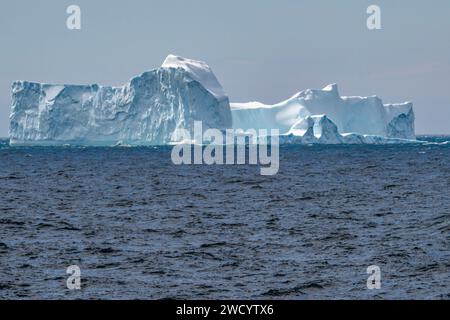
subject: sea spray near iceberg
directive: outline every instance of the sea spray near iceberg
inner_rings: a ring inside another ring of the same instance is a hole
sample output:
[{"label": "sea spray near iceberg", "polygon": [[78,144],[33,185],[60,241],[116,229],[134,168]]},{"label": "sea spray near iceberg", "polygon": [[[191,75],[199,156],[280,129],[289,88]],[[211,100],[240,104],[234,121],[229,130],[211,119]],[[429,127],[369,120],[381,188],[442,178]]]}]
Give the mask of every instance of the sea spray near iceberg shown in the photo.
[{"label": "sea spray near iceberg", "polygon": [[328,86],[321,90],[309,89],[298,93],[286,101],[273,105],[266,105],[258,102],[230,104],[228,97],[212,71],[206,63],[176,56],[170,54],[160,68],[148,71],[132,79],[122,87],[105,87],[97,85],[55,85],[18,81],[13,83],[9,134],[11,145],[60,145],[69,144],[111,146],[120,144],[133,145],[164,145],[177,142],[176,132],[182,128],[193,132],[194,121],[201,121],[204,129],[241,129],[247,132],[263,129],[279,129],[281,143],[315,144],[366,143],[404,143],[415,141],[413,103],[384,105],[379,97],[341,97],[335,84]]}]

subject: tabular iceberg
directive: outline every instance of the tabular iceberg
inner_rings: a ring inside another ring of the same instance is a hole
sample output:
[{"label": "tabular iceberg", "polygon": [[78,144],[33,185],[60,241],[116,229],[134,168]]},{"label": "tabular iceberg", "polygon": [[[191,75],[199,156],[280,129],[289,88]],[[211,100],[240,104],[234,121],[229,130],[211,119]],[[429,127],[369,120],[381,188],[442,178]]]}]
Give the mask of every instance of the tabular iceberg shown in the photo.
[{"label": "tabular iceberg", "polygon": [[407,142],[415,139],[414,120],[415,120],[412,103],[395,104],[383,105],[382,100],[375,96],[369,97],[340,97],[336,83],[319,90],[308,89],[298,93],[289,99],[274,105],[266,105],[258,102],[242,103],[231,103],[233,127],[242,129],[245,131],[251,129],[279,129],[281,136],[281,141],[287,143],[324,143],[328,144],[347,143],[373,143],[396,142]]},{"label": "tabular iceberg", "polygon": [[266,105],[258,102],[242,103],[230,103],[222,87],[208,65],[202,62],[169,55],[160,68],[145,72],[121,87],[105,87],[97,85],[55,85],[18,81],[12,84],[12,105],[10,119],[10,144],[15,145],[60,145],[64,144],[105,145],[127,144],[132,145],[162,145],[177,142],[177,129],[187,129],[193,133],[194,121],[202,121],[203,130],[210,128],[224,130],[229,128],[246,130],[279,129],[281,143],[309,144],[314,143],[330,144],[349,143],[391,143],[415,141],[413,103],[384,105],[378,97],[341,97],[335,83],[320,90],[309,89],[298,93],[286,101],[273,105]]},{"label": "tabular iceberg", "polygon": [[231,115],[228,98],[210,68],[204,63],[169,55],[161,67],[141,74],[122,87],[104,87],[96,85],[51,85],[18,81],[12,85],[12,106],[10,118],[10,144],[15,145],[51,145],[72,144],[95,145],[114,145],[120,143],[134,145],[162,145],[170,143],[177,129],[193,130],[194,121],[202,121],[204,128],[226,129],[232,126]]}]

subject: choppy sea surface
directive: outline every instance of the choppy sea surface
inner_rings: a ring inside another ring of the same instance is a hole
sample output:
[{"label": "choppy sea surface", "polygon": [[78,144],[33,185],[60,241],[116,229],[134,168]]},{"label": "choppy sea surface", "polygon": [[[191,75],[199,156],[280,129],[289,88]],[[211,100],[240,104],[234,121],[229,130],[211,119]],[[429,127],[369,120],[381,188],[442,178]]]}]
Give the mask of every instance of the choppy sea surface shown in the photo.
[{"label": "choppy sea surface", "polygon": [[[10,148],[7,140],[0,141],[0,299],[162,299],[166,298],[215,299],[450,299],[450,152],[449,137],[419,137],[430,142],[416,145],[362,146],[282,146],[280,150],[280,170],[276,176],[260,176],[258,166],[216,165],[174,166],[171,161],[169,148],[157,147],[135,148],[52,148]],[[68,290],[66,268],[77,264],[81,270],[81,290]],[[372,265],[380,266],[381,273],[381,290],[368,290],[366,269]]]}]

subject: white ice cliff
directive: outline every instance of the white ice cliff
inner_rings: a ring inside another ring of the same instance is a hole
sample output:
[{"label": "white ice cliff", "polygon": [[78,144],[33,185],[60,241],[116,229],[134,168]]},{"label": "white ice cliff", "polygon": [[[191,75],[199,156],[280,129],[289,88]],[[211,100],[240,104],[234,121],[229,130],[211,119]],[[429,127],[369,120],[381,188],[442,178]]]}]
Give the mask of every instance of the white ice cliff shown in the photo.
[{"label": "white ice cliff", "polygon": [[202,121],[204,129],[211,128],[223,129],[232,127],[231,116],[228,98],[211,70],[205,63],[169,55],[161,67],[144,73],[132,79],[122,87],[104,87],[97,85],[51,85],[19,81],[12,84],[12,106],[10,118],[10,144],[15,145],[25,144],[32,145],[58,145],[62,144],[113,145],[119,143],[135,145],[161,145],[169,143],[177,128],[193,130],[194,121]]},{"label": "white ice cliff", "polygon": [[195,121],[202,121],[203,129],[213,128],[223,130],[229,128],[248,130],[279,129],[281,142],[306,144],[319,143],[327,144],[350,143],[391,143],[415,141],[413,103],[384,105],[378,97],[340,97],[336,85],[330,85],[321,90],[305,90],[282,102],[274,105],[266,105],[258,102],[230,104],[227,95],[208,65],[202,62],[169,55],[161,67],[144,73],[132,79],[122,87],[105,87],[97,85],[55,85],[18,81],[13,83],[10,122],[10,144],[15,145],[59,145],[63,144],[108,145],[124,144],[135,145],[164,145],[174,141],[177,129],[187,129],[192,132]]}]

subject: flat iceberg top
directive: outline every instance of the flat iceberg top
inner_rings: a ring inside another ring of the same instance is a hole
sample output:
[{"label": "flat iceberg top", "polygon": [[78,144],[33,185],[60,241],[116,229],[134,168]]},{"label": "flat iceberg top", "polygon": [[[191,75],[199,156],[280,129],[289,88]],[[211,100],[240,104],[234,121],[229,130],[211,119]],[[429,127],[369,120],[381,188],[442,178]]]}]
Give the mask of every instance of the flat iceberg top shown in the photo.
[{"label": "flat iceberg top", "polygon": [[166,58],[161,67],[166,68],[181,68],[190,74],[192,78],[200,83],[212,94],[218,99],[221,100],[228,97],[227,96],[211,69],[205,62],[189,59],[174,55],[170,54]]},{"label": "flat iceberg top", "polygon": [[271,108],[274,106],[272,105],[267,105],[257,101],[251,101],[253,102],[237,103],[230,103],[230,107],[233,109],[237,110],[242,109],[250,109],[267,108]]}]

